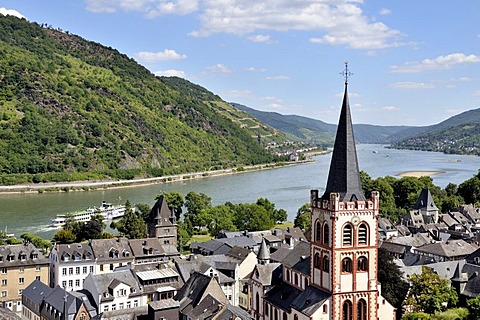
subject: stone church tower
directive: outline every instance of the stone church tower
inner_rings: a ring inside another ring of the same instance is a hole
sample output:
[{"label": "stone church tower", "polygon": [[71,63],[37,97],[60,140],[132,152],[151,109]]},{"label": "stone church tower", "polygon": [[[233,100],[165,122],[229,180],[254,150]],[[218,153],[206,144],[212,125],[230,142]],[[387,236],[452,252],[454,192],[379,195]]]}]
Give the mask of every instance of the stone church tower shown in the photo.
[{"label": "stone church tower", "polygon": [[165,199],[163,195],[161,195],[151,210],[147,222],[147,229],[148,237],[153,238],[159,238],[165,244],[172,244],[177,246],[177,226],[176,217],[174,213],[169,209]]},{"label": "stone church tower", "polygon": [[312,211],[311,222],[312,229],[311,244],[311,263],[310,267],[311,285],[331,295],[329,310],[329,319],[356,320],[379,319],[394,319],[392,306],[381,297],[377,276],[379,193],[373,192],[368,199],[362,192],[347,90],[348,82],[346,76],[343,101],[332,157],[325,193],[319,196],[318,190],[311,190],[311,207]]}]

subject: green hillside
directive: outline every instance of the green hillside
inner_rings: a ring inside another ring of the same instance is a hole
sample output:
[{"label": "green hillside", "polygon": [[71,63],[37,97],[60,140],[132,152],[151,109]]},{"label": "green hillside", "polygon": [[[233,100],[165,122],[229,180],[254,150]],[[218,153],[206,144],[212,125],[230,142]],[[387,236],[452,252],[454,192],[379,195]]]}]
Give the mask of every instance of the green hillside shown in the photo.
[{"label": "green hillside", "polygon": [[480,109],[473,109],[454,116],[438,124],[426,127],[421,127],[424,129],[419,133],[414,133],[395,142],[392,146],[394,148],[433,151],[456,154],[467,154],[480,155]]},{"label": "green hillside", "polygon": [[228,105],[217,96],[198,86],[179,78],[159,78],[127,56],[117,51],[60,30],[54,30],[10,16],[0,16],[0,184],[49,180],[67,180],[106,177],[119,178],[131,178],[135,176],[160,175],[269,162],[275,159],[253,139],[254,133],[243,128],[230,116],[226,116],[223,106]]},{"label": "green hillside", "polygon": [[[300,141],[306,141],[324,145],[333,145],[336,129],[336,125],[326,123],[322,121],[296,115],[284,115],[274,112],[265,112],[256,110],[236,103],[231,104],[237,108],[240,109],[271,126],[284,132],[290,139]],[[400,132],[409,130],[413,127],[401,126],[384,126],[361,124],[353,124],[354,130],[355,138],[358,143],[389,143],[394,141],[393,136]]]}]

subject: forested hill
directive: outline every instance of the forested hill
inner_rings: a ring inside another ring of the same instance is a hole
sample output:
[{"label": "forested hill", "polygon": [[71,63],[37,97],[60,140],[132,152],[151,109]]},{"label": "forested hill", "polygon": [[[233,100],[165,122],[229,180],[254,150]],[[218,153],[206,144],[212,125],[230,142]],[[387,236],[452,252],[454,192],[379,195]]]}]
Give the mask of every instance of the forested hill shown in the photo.
[{"label": "forested hill", "polygon": [[106,176],[121,178],[143,175],[161,175],[208,169],[269,162],[274,159],[254,140],[252,132],[243,128],[229,116],[225,116],[225,106],[231,107],[217,96],[200,87],[181,79],[159,78],[127,56],[115,50],[62,31],[44,27],[18,18],[0,15],[0,183],[26,182],[33,177],[34,181],[51,180],[69,180],[79,178]]},{"label": "forested hill", "polygon": [[[235,103],[231,104],[237,108],[240,109],[269,125],[284,132],[292,138],[303,141],[310,141],[321,144],[329,145],[333,145],[334,137],[336,132],[337,126],[333,124],[326,123],[322,121],[296,115],[284,115],[274,112],[268,112],[260,111]],[[393,141],[392,136],[404,131],[410,131],[415,127],[401,126],[384,126],[361,124],[354,124],[353,127],[355,136],[355,140],[359,143],[390,143]]]},{"label": "forested hill", "polygon": [[465,154],[480,155],[480,109],[473,109],[452,117],[438,124],[432,126],[426,127],[422,133],[411,135],[409,137],[396,142],[393,146],[394,148],[433,151],[456,154]]}]

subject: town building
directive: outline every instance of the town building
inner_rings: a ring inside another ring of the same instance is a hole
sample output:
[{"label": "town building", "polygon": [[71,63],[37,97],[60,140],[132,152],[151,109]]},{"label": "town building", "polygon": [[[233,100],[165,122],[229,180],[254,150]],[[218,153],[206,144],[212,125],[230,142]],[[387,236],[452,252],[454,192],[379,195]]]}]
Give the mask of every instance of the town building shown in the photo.
[{"label": "town building", "polygon": [[118,268],[121,268],[126,266],[131,267],[134,262],[134,257],[131,251],[128,238],[114,238],[112,239],[93,239],[89,241],[95,260],[95,270],[94,274],[99,274],[110,273],[114,271]]},{"label": "town building", "polygon": [[54,287],[58,285],[69,291],[83,289],[83,283],[88,274],[95,274],[95,261],[93,252],[90,244],[75,243],[73,244],[58,244],[54,245],[49,255],[50,263],[50,286]]},{"label": "town building", "polygon": [[157,201],[152,208],[147,220],[147,229],[148,237],[153,238],[158,238],[162,240],[164,244],[171,244],[177,247],[177,223],[175,214],[170,210],[168,206],[164,196],[161,194]]},{"label": "town building", "polygon": [[29,284],[36,280],[40,281],[46,284],[49,284],[49,261],[40,250],[30,243],[23,243],[25,244],[7,245],[0,246],[0,307],[2,307],[20,313],[22,310],[22,293]]}]

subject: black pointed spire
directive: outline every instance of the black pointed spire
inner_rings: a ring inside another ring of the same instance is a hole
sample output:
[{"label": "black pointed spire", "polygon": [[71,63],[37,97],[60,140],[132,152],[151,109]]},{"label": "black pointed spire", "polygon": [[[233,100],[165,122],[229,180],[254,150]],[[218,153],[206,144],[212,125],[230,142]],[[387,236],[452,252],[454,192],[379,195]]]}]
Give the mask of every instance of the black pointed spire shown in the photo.
[{"label": "black pointed spire", "polygon": [[328,200],[331,192],[340,193],[340,201],[346,201],[365,200],[361,184],[352,123],[347,89],[348,83],[348,78],[351,74],[348,70],[348,64],[345,63],[346,68],[342,73],[345,77],[345,89],[342,107],[339,121],[337,129],[334,147],[330,166],[326,189],[321,199]]}]

